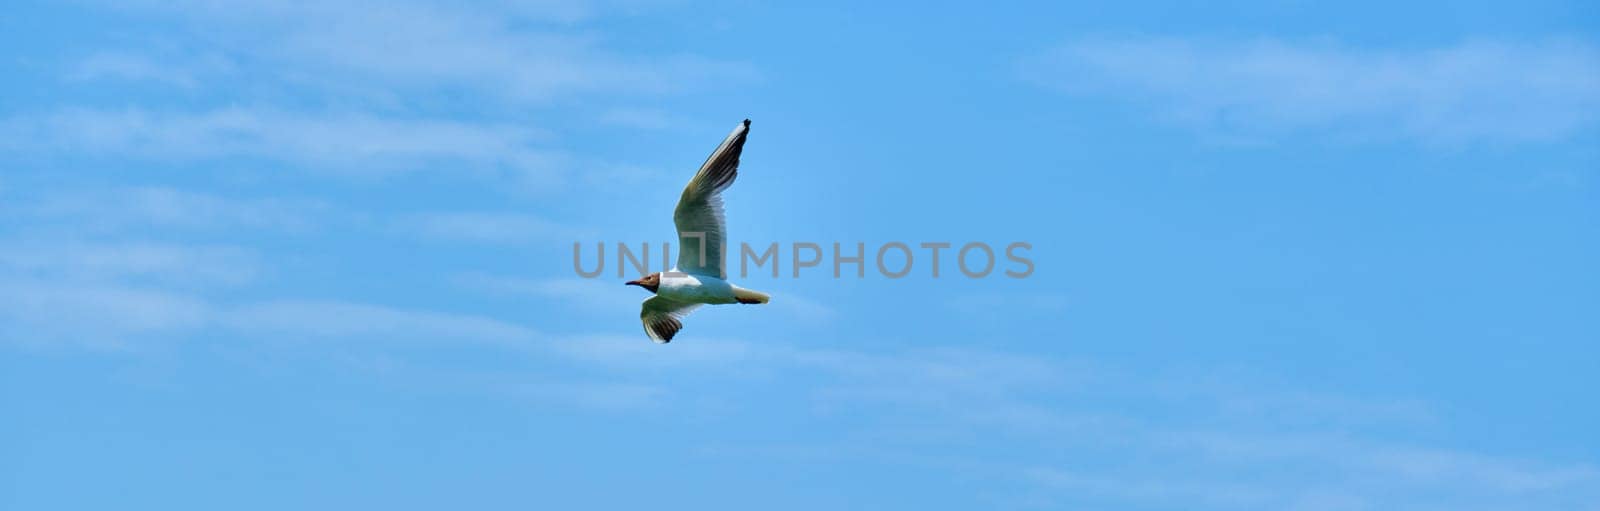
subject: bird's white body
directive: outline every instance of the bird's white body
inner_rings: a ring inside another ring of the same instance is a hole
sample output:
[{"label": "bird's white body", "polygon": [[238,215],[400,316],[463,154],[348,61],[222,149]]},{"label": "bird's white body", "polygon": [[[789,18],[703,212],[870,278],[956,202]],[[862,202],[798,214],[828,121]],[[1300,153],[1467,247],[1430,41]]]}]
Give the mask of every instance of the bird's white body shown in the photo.
[{"label": "bird's white body", "polygon": [[738,301],[734,290],[739,289],[726,281],[715,277],[690,274],[675,269],[662,274],[661,283],[656,294],[678,302],[698,304],[732,304]]}]

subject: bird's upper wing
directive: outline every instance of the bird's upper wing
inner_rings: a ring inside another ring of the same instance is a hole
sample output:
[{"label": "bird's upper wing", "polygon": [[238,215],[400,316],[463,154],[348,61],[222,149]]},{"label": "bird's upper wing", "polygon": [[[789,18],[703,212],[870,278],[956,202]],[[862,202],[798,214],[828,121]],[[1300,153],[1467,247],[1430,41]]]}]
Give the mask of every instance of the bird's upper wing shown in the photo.
[{"label": "bird's upper wing", "polygon": [[674,219],[680,242],[677,269],[683,272],[725,279],[724,265],[726,233],[721,191],[731,185],[736,177],[741,154],[751,122],[747,119],[736,127],[707,159],[685,188],[674,212]]},{"label": "bird's upper wing", "polygon": [[642,302],[641,318],[646,334],[657,343],[668,343],[682,327],[681,319],[685,317],[702,304],[686,303],[658,296],[652,296]]}]

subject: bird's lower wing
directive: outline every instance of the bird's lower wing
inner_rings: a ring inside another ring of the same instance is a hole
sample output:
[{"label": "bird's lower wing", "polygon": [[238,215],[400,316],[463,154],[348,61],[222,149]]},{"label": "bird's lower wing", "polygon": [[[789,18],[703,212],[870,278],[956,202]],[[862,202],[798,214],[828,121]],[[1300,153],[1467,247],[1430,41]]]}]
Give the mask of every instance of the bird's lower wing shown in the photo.
[{"label": "bird's lower wing", "polygon": [[647,336],[657,343],[668,343],[682,327],[681,320],[702,304],[680,302],[659,296],[653,296],[642,303],[641,319]]}]

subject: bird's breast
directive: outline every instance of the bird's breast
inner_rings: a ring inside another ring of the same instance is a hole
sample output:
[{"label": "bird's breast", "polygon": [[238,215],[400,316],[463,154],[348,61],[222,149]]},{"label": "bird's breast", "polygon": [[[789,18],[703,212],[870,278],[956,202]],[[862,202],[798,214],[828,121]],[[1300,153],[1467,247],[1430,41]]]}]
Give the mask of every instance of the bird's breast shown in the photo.
[{"label": "bird's breast", "polygon": [[691,303],[700,303],[713,304],[734,303],[736,299],[731,285],[725,281],[718,278],[684,273],[676,275],[664,274],[656,294],[670,299]]}]

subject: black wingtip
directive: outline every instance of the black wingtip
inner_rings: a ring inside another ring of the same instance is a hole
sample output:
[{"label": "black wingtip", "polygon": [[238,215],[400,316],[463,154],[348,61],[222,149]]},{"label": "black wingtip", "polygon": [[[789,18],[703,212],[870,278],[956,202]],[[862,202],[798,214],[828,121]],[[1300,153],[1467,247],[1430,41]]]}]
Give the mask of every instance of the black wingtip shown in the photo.
[{"label": "black wingtip", "polygon": [[749,120],[748,118],[743,121],[743,125],[747,128],[749,127],[751,123],[750,118]]}]

